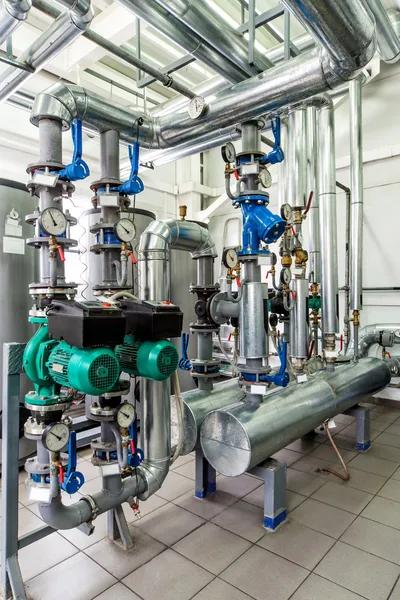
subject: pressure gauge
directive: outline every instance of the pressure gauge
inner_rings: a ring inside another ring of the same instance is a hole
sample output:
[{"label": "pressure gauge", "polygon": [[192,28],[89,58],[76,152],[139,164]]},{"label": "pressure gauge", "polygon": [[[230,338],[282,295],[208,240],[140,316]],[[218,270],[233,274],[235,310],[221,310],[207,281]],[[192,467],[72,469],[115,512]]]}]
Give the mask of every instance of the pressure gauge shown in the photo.
[{"label": "pressure gauge", "polygon": [[232,269],[236,267],[238,263],[238,256],[236,250],[232,249],[226,249],[223,254],[222,260],[225,267],[228,268]]},{"label": "pressure gauge", "polygon": [[125,402],[117,408],[116,415],[116,420],[118,424],[121,428],[128,428],[132,424],[134,420],[136,415],[135,413],[135,409],[133,405],[127,402]]},{"label": "pressure gauge", "polygon": [[271,187],[272,183],[272,178],[271,173],[267,170],[269,169],[262,169],[259,174],[259,180],[261,184],[264,188],[268,188]]},{"label": "pressure gauge", "polygon": [[291,204],[286,203],[282,205],[280,210],[281,216],[284,220],[288,222],[291,221],[292,217],[292,209],[290,205]]},{"label": "pressure gauge", "polygon": [[44,209],[41,214],[39,219],[39,223],[40,227],[46,234],[54,236],[60,236],[65,233],[67,225],[67,220],[65,216],[61,210],[53,207],[49,207]]},{"label": "pressure gauge", "polygon": [[62,450],[67,444],[69,439],[70,431],[68,425],[59,421],[58,423],[54,423],[47,426],[42,435],[42,442],[45,448],[51,452],[58,452]]},{"label": "pressure gauge", "polygon": [[128,218],[122,218],[115,224],[114,228],[114,232],[116,236],[121,242],[125,242],[127,243],[132,241],[135,237],[136,232],[134,223]]},{"label": "pressure gauge", "polygon": [[188,108],[188,113],[191,119],[196,119],[200,117],[204,114],[206,107],[206,103],[204,98],[200,96],[194,96],[190,101]]},{"label": "pressure gauge", "polygon": [[291,278],[291,272],[289,268],[283,268],[280,273],[280,280],[282,284],[286,284],[287,286],[290,282]]},{"label": "pressure gauge", "polygon": [[221,151],[222,157],[225,163],[234,163],[236,160],[236,151],[234,146],[233,143],[229,142],[228,143],[223,146],[222,145]]}]

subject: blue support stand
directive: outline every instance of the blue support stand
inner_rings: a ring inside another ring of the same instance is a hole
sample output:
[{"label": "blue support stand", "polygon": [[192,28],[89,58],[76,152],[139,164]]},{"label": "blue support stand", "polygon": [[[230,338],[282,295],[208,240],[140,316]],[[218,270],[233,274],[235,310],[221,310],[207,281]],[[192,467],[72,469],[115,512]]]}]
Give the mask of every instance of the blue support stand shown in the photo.
[{"label": "blue support stand", "polygon": [[200,444],[198,444],[195,450],[195,496],[198,498],[204,498],[210,495],[216,491],[216,471],[205,458],[202,450]]},{"label": "blue support stand", "polygon": [[356,449],[363,452],[367,451],[371,447],[370,434],[370,410],[368,407],[356,406],[344,412],[344,414],[356,417]]},{"label": "blue support stand", "polygon": [[287,516],[286,501],[286,464],[270,458],[259,465],[250,470],[249,473],[264,480],[264,528],[269,531],[273,532],[286,521]]}]

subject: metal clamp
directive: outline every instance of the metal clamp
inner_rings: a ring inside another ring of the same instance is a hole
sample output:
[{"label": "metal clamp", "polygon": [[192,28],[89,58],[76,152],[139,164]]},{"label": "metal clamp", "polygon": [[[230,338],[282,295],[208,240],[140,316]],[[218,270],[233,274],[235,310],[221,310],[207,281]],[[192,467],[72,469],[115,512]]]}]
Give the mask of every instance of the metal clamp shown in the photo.
[{"label": "metal clamp", "polygon": [[82,500],[86,501],[89,505],[91,509],[92,513],[91,520],[95,520],[96,519],[99,512],[99,508],[96,504],[92,496],[88,495],[81,497],[81,501]]}]

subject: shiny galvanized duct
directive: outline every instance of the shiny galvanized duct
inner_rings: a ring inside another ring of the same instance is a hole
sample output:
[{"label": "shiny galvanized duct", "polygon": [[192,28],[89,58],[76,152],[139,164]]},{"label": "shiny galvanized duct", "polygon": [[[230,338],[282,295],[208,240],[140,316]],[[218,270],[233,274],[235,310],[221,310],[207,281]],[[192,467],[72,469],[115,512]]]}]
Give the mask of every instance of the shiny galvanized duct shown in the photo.
[{"label": "shiny galvanized duct", "polygon": [[13,33],[20,24],[27,19],[29,11],[31,8],[32,4],[31,0],[2,0],[0,7],[0,45],[4,42],[9,35]]},{"label": "shiny galvanized duct", "polygon": [[[359,330],[358,357],[367,357],[370,348],[375,344],[379,344],[386,347],[392,347],[396,344],[400,344],[400,323],[380,323],[365,326]],[[351,356],[354,354],[354,340],[351,340],[347,349],[346,355]]]},{"label": "shiny galvanized duct", "polygon": [[35,73],[41,70],[49,61],[53,59],[78,37],[89,27],[93,17],[93,12],[91,7],[90,0],[82,0],[79,2],[69,2],[66,0],[62,4],[71,5],[71,9],[61,14],[39,37],[29,48],[18,57],[21,63],[25,63],[34,70],[32,73],[28,71],[20,70],[13,67],[8,68],[0,77],[0,100],[6,100],[28,80]]},{"label": "shiny galvanized duct", "polygon": [[362,130],[362,84],[360,78],[358,77],[350,82],[349,93],[350,127],[350,180],[351,196],[350,219],[351,228],[350,243],[350,307],[353,311],[362,309],[362,284],[363,250],[363,153]]},{"label": "shiny galvanized duct", "polygon": [[308,184],[307,188],[309,192],[313,192],[313,197],[307,219],[309,226],[309,265],[310,281],[318,284],[321,280],[321,264],[320,241],[319,216],[319,170],[318,147],[318,112],[316,106],[309,106],[307,110],[307,125],[308,129],[307,144],[307,164],[308,172],[307,174]]},{"label": "shiny galvanized duct", "polygon": [[391,376],[390,366],[376,358],[365,358],[358,362],[338,368],[333,374],[324,372],[309,379],[307,383],[291,385],[284,389],[276,390],[265,396],[263,404],[257,405],[240,403],[235,406],[210,412],[204,420],[200,433],[201,446],[208,462],[220,473],[227,476],[238,476],[260,463],[290,443],[303,436],[328,419],[342,412],[385,387],[390,382]]},{"label": "shiny galvanized duct", "polygon": [[319,213],[321,262],[322,314],[324,335],[338,332],[338,288],[337,233],[336,190],[335,138],[334,133],[334,111],[331,99],[326,96],[325,103],[319,111]]},{"label": "shiny galvanized duct", "polygon": [[307,187],[307,110],[306,106],[299,106],[294,108],[289,108],[288,119],[288,131],[286,160],[287,166],[287,202],[293,207],[305,207],[306,203]]},{"label": "shiny galvanized duct", "polygon": [[377,40],[378,52],[383,61],[390,63],[396,62],[400,57],[400,40],[393,28],[391,21],[381,1],[379,0],[366,0],[366,4],[373,15],[376,23]]}]

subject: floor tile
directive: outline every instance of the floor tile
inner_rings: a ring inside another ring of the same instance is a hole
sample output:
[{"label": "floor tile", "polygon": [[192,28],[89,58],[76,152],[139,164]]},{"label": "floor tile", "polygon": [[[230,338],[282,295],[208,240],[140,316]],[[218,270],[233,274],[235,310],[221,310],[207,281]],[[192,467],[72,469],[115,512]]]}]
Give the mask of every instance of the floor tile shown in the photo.
[{"label": "floor tile", "polygon": [[396,584],[389,598],[391,600],[400,600],[400,579]]},{"label": "floor tile", "polygon": [[345,425],[349,425],[355,422],[356,421],[356,417],[350,416],[352,415],[339,414],[334,417],[334,421],[337,423],[343,424]]},{"label": "floor tile", "polygon": [[389,479],[381,489],[378,494],[378,495],[395,501],[400,502],[400,481],[393,479]]},{"label": "floor tile", "polygon": [[86,460],[90,460],[93,455],[93,452],[91,448],[89,447],[85,448],[83,448],[79,450],[78,451],[78,457],[88,459]]},{"label": "floor tile", "polygon": [[216,575],[220,573],[246,551],[252,545],[248,541],[211,523],[207,523],[178,542],[173,547],[173,549],[202,567]]},{"label": "floor tile", "polygon": [[366,519],[362,517],[358,517],[340,539],[340,541],[344,542],[394,563],[400,565],[400,531],[391,527]]},{"label": "floor tile", "polygon": [[327,482],[312,495],[312,498],[355,514],[359,514],[367,505],[372,499],[374,495],[352,488],[343,486],[333,482]]},{"label": "floor tile", "polygon": [[165,549],[165,546],[138,529],[137,527],[131,526],[130,531],[134,543],[134,547],[128,551],[124,550],[121,546],[106,538],[86,549],[85,553],[101,566],[118,579],[121,579],[141,566],[153,558]]},{"label": "floor tile", "polygon": [[291,513],[291,520],[335,538],[339,538],[342,533],[347,529],[355,517],[353,514],[317,501],[312,499],[308,499]]},{"label": "floor tile", "polygon": [[135,526],[149,535],[167,546],[172,545],[185,536],[204,523],[205,521],[198,516],[179,507],[172,504],[167,504],[151,513],[139,521],[135,523]]},{"label": "floor tile", "polygon": [[376,496],[364,510],[360,515],[364,517],[387,525],[400,530],[400,503],[394,501],[383,497]]},{"label": "floor tile", "polygon": [[194,496],[193,491],[186,494],[175,500],[174,503],[183,508],[207,520],[211,519],[226,508],[231,505],[237,502],[237,498],[218,490],[206,498],[200,499]]},{"label": "floor tile", "polygon": [[[100,475],[100,468],[94,465],[90,462],[86,460],[80,463],[79,464],[79,470],[84,476],[86,482],[90,481],[99,477]],[[101,490],[101,485],[100,488]]]},{"label": "floor tile", "polygon": [[189,491],[194,489],[194,483],[188,478],[171,471],[167,476],[161,488],[157,491],[157,495],[167,500],[171,501],[181,496]]},{"label": "floor tile", "polygon": [[386,430],[385,428],[385,433],[388,434],[399,436],[400,436],[400,423],[399,425],[396,421],[393,425],[390,425]]},{"label": "floor tile", "polygon": [[[351,451],[355,451],[356,447],[356,443],[355,436],[346,436],[341,434],[343,433],[337,434],[339,435],[334,436],[334,439],[335,443],[340,450],[343,449],[349,450]],[[324,444],[331,447],[331,443],[328,439]]]},{"label": "floor tile", "polygon": [[18,499],[20,503],[24,506],[29,506],[33,504],[35,504],[35,500],[30,499],[30,490],[31,488],[26,486],[25,483],[20,483],[18,486]]},{"label": "floor tile", "polygon": [[254,543],[264,535],[265,531],[263,526],[264,512],[260,507],[243,501],[239,501],[222,512],[215,517],[212,522],[232,532],[237,534]]},{"label": "floor tile", "polygon": [[334,478],[335,483],[345,487],[349,487],[373,494],[376,494],[386,482],[387,478],[380,475],[369,473],[353,468],[349,465],[350,481],[344,481],[339,478]]},{"label": "floor tile", "polygon": [[287,489],[305,496],[309,496],[325,483],[326,478],[318,475],[314,475],[289,468],[287,471]]},{"label": "floor tile", "polygon": [[121,583],[117,583],[117,584],[113,586],[95,598],[93,600],[141,600],[140,598]]},{"label": "floor tile", "polygon": [[[259,507],[263,510],[264,508],[264,486],[261,486],[243,498],[242,500],[249,503]],[[301,495],[291,491],[287,490],[286,493],[286,508],[288,513],[293,510],[305,500],[306,496]]]},{"label": "floor tile", "polygon": [[354,467],[361,470],[384,476],[389,477],[393,474],[397,467],[397,463],[396,463],[374,456],[368,452],[367,453],[358,455],[352,460],[350,464],[350,468]]},{"label": "floor tile", "polygon": [[[322,460],[326,460],[332,462],[337,462],[338,458],[336,453],[334,449],[330,446],[326,444],[323,444],[309,454],[308,456],[314,458],[318,458]],[[354,451],[342,449],[341,452],[342,458],[346,464],[358,454]]]},{"label": "floor tile", "polygon": [[292,465],[292,468],[307,473],[314,475],[320,475],[323,477],[328,478],[329,474],[318,473],[320,469],[321,470],[325,467],[330,467],[336,469],[341,468],[341,464],[338,460],[334,462],[324,459],[307,455]]},{"label": "floor tile", "polygon": [[179,467],[180,467],[185,464],[194,460],[192,455],[188,454],[189,455],[183,455],[178,457],[174,463],[170,466],[170,470],[174,470]]},{"label": "floor tile", "polygon": [[225,580],[257,600],[287,600],[307,576],[309,572],[301,567],[259,547],[254,546],[249,550],[229,567],[220,575],[221,579]]},{"label": "floor tile", "polygon": [[251,600],[251,598],[247,595],[218,578],[216,578],[194,597],[193,600]]},{"label": "floor tile", "polygon": [[20,537],[31,532],[43,526],[42,520],[25,507],[18,510],[18,532]]},{"label": "floor tile", "polygon": [[285,448],[305,455],[309,453],[320,445],[320,444],[304,438],[300,438]]},{"label": "floor tile", "polygon": [[392,476],[393,479],[400,480],[400,467],[399,467]]},{"label": "floor tile", "polygon": [[178,474],[186,477],[194,481],[195,477],[195,462],[196,461],[192,460],[190,461],[185,463],[185,464],[178,467],[174,470],[174,473],[178,473]]},{"label": "floor tile", "polygon": [[[142,518],[164,505],[168,503],[166,500],[154,494],[147,499],[147,500],[139,502],[140,517]],[[123,510],[128,523],[138,523],[138,518],[129,504],[126,502],[122,504]]]},{"label": "floor tile", "polygon": [[270,457],[281,462],[286,463],[287,467],[288,467],[303,457],[304,455],[285,448],[276,453]]},{"label": "floor tile", "polygon": [[29,580],[52,567],[61,563],[78,552],[78,549],[57,533],[54,533],[26,547],[19,551],[18,555],[22,576],[24,581]]},{"label": "floor tile", "polygon": [[395,447],[400,449],[400,436],[389,433],[385,431],[378,436],[375,441],[377,443]]},{"label": "floor tile", "polygon": [[303,526],[295,522],[288,522],[275,532],[266,534],[256,543],[264,548],[289,560],[309,570],[313,569],[333,545],[335,541],[334,539],[316,531]]},{"label": "floor tile", "polygon": [[52,568],[32,579],[26,585],[28,594],[32,600],[55,600],[55,586],[59,581],[62,586],[62,595],[63,600],[90,600],[104,591],[117,582],[113,577],[93,561],[82,553],[79,553],[62,562],[62,566],[58,565]]},{"label": "floor tile", "polygon": [[98,492],[102,489],[102,479],[101,477],[97,477],[89,480],[86,480],[79,492],[82,495],[92,495]]},{"label": "floor tile", "polygon": [[386,600],[386,599],[400,572],[399,567],[380,558],[338,541],[317,567],[315,573],[337,583],[356,593],[360,594],[370,600]]},{"label": "floor tile", "polygon": [[370,415],[371,421],[379,421],[383,423],[391,424],[399,418],[399,414],[398,413],[386,412],[379,412],[378,413],[376,409],[373,411],[371,411]]},{"label": "floor tile", "polygon": [[316,575],[312,573],[291,598],[291,600],[362,600],[362,597],[341,587],[336,584]]},{"label": "floor tile", "polygon": [[213,579],[213,575],[174,551],[170,549],[168,549],[124,579],[123,583],[145,600],[189,600]]},{"label": "floor tile", "polygon": [[249,493],[261,485],[263,485],[263,480],[244,474],[237,477],[220,477],[217,482],[217,486],[219,490],[236,497],[241,498]]},{"label": "floor tile", "polygon": [[398,466],[400,463],[400,448],[398,448],[379,443],[374,441],[367,453],[372,456],[386,460],[396,462]]},{"label": "floor tile", "polygon": [[62,536],[68,540],[77,547],[82,550],[94,544],[104,538],[106,534],[107,530],[107,518],[105,513],[95,519],[94,524],[95,528],[93,533],[89,536],[82,532],[78,529],[64,530],[59,532]]},{"label": "floor tile", "polygon": [[287,490],[286,493],[286,509],[288,513],[292,512],[298,506],[307,499],[306,496],[301,495],[291,491]]}]

